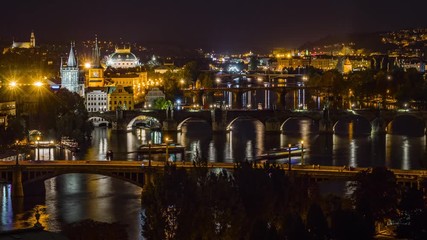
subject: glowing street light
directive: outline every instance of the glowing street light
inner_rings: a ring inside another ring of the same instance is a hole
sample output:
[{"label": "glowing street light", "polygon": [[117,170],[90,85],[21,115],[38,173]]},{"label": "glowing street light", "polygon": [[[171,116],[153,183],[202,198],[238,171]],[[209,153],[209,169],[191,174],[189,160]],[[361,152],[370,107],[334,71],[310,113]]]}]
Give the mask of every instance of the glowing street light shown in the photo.
[{"label": "glowing street light", "polygon": [[44,84],[40,81],[38,81],[33,84],[37,87],[40,87]]},{"label": "glowing street light", "polygon": [[304,141],[302,140],[300,141],[301,147],[301,164],[304,165]]},{"label": "glowing street light", "polygon": [[12,87],[12,88],[17,86],[17,82],[15,81],[13,81],[9,83],[9,86]]},{"label": "glowing street light", "polygon": [[91,63],[87,62],[84,64],[84,68],[89,69],[91,68]]}]

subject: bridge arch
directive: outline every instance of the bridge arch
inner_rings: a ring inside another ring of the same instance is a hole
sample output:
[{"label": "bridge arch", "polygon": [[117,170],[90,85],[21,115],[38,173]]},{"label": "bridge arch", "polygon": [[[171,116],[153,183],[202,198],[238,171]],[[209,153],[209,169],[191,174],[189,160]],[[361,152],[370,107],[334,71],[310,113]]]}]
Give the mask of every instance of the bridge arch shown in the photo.
[{"label": "bridge arch", "polygon": [[360,115],[347,115],[343,117],[342,117],[336,121],[333,125],[333,130],[334,134],[345,135],[349,134],[354,135],[367,135],[371,134],[372,130],[372,126],[370,121],[365,117]]},{"label": "bridge arch", "polygon": [[[295,116],[293,117],[289,117],[284,120],[281,124],[280,127],[280,131],[283,132],[287,132],[286,129],[288,129],[293,126],[290,126],[288,126],[294,122],[294,120],[303,121],[307,121],[305,122],[310,123],[310,132],[314,131],[318,131],[318,123],[317,125],[315,119],[312,118],[308,116]],[[295,127],[301,127],[299,126],[294,126]],[[313,130],[311,129],[312,127],[313,129]]]},{"label": "bridge arch", "polygon": [[183,125],[187,123],[192,120],[195,120],[205,122],[207,124],[209,124],[209,122],[204,119],[195,117],[188,117],[186,118],[180,122],[177,126],[177,131],[182,131],[182,129]]},{"label": "bridge arch", "polygon": [[402,135],[418,136],[422,136],[425,134],[426,124],[425,120],[417,116],[409,114],[402,114],[395,117],[389,122],[386,124],[387,133],[391,134]]},{"label": "bridge arch", "polygon": [[70,170],[70,171],[49,172],[45,172],[45,173],[32,178],[25,181],[23,181],[24,189],[28,184],[29,186],[35,183],[42,183],[47,180],[61,175],[77,173],[82,174],[95,174],[109,177],[121,180],[133,184],[142,188],[144,184],[144,174],[140,172],[128,173],[121,173],[119,172],[115,173],[92,170],[88,171],[83,170],[83,171]]},{"label": "bridge arch", "polygon": [[265,128],[265,123],[264,123],[260,120],[256,118],[249,116],[243,116],[245,115],[236,117],[227,124],[226,130],[229,131],[233,129],[233,125],[236,121],[243,120],[250,120],[255,121],[261,123]]},{"label": "bridge arch", "polygon": [[161,124],[159,120],[156,118],[150,116],[144,115],[141,114],[132,118],[127,125],[126,128],[129,132],[135,126],[140,126],[150,128],[161,128]]},{"label": "bridge arch", "polygon": [[92,116],[94,117],[90,117],[87,121],[92,123],[93,125],[97,127],[102,127],[107,126],[111,123],[104,118],[96,116]]}]

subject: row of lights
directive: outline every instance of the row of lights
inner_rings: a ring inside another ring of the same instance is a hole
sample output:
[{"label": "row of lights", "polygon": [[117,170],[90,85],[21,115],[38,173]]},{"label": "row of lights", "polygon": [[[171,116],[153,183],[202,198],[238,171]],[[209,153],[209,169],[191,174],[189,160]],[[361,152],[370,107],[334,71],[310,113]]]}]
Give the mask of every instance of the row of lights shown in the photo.
[{"label": "row of lights", "polygon": [[8,84],[8,86],[13,88],[19,86],[28,86],[32,85],[33,86],[40,87],[44,85],[44,83],[40,81],[37,81],[32,84],[19,84],[15,81],[13,81]]}]

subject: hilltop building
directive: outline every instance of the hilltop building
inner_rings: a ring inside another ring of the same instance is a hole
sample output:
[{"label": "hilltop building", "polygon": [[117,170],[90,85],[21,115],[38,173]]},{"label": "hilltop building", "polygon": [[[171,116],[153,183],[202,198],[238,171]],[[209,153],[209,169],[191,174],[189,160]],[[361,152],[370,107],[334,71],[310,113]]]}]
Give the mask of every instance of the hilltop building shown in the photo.
[{"label": "hilltop building", "polygon": [[35,48],[36,46],[36,40],[34,32],[33,31],[31,32],[30,41],[28,42],[17,42],[13,41],[12,44],[11,48],[13,49],[17,48],[22,49],[26,49]]}]

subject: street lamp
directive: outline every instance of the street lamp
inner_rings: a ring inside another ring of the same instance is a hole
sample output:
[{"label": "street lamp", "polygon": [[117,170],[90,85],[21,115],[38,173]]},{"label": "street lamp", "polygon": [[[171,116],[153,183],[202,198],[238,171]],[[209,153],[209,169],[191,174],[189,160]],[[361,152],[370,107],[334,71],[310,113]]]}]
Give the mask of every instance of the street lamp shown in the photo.
[{"label": "street lamp", "polygon": [[291,168],[291,146],[293,145],[289,144],[288,145],[288,169],[290,174]]},{"label": "street lamp", "polygon": [[166,148],[166,154],[165,152],[166,156],[166,163],[168,163],[169,159],[168,143],[170,141],[172,141],[168,138],[165,138]]},{"label": "street lamp", "polygon": [[302,139],[300,143],[301,145],[301,164],[304,165],[304,142]]},{"label": "street lamp", "polygon": [[149,153],[148,159],[149,161],[149,167],[151,167],[151,140],[148,141]]},{"label": "street lamp", "polygon": [[39,136],[36,138],[37,142],[36,140],[37,154],[37,159],[39,162],[40,158],[40,154],[39,143],[40,137]]}]

